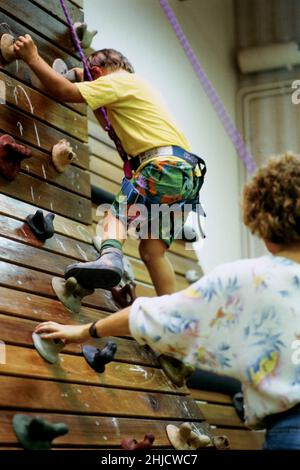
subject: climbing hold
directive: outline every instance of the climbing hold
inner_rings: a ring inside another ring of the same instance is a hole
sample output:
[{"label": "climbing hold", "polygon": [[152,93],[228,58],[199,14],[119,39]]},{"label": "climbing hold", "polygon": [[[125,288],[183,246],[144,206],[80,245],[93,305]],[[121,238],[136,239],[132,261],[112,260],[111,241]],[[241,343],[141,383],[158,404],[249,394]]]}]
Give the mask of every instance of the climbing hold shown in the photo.
[{"label": "climbing hold", "polygon": [[13,428],[22,446],[26,450],[50,450],[52,442],[55,438],[59,437],[68,433],[69,429],[67,425],[63,423],[51,423],[39,417],[33,417],[21,414],[16,414],[13,418]]},{"label": "climbing hold", "polygon": [[212,437],[212,442],[214,446],[217,450],[229,450],[230,448],[230,442],[227,436],[223,435],[222,436],[218,436]]},{"label": "climbing hold", "polygon": [[79,39],[81,47],[84,49],[91,47],[91,44],[94,37],[98,32],[97,30],[89,31],[87,28],[87,24],[82,22],[75,22],[73,26]]},{"label": "climbing hold", "polygon": [[127,284],[122,287],[120,285],[112,288],[111,291],[113,299],[123,308],[125,308],[131,305],[137,297],[135,292],[136,284],[132,282]]},{"label": "climbing hold", "polygon": [[38,209],[35,214],[31,214],[26,217],[26,220],[31,229],[38,239],[44,241],[50,238],[54,235],[54,228],[53,221],[56,214],[48,213],[45,217],[42,210]]},{"label": "climbing hold", "polygon": [[182,236],[183,241],[190,242],[188,243],[193,243],[199,241],[199,237],[197,233],[194,229],[189,223],[185,223],[184,226]]},{"label": "climbing hold", "polygon": [[70,310],[74,313],[79,313],[81,308],[81,302],[84,297],[90,295],[95,291],[92,289],[88,289],[80,285],[74,277],[71,277],[67,280],[62,279],[55,276],[52,280],[52,286],[54,291],[61,302]]},{"label": "climbing hold", "polygon": [[14,49],[14,38],[11,34],[5,33],[1,35],[0,44],[1,55],[6,63],[10,63],[17,59],[17,56]]},{"label": "climbing hold", "polygon": [[196,370],[193,366],[185,364],[177,359],[166,355],[159,355],[158,359],[161,366],[167,376],[176,386],[181,387],[185,385],[186,379]]},{"label": "climbing hold", "polygon": [[199,276],[200,277],[197,271],[195,270],[188,270],[185,274],[185,279],[191,284],[199,280]]},{"label": "climbing hold", "polygon": [[33,342],[36,349],[43,358],[50,363],[55,364],[58,360],[59,354],[66,344],[61,340],[57,339],[51,340],[47,340],[43,339],[43,335],[38,334],[33,332],[32,336]]},{"label": "climbing hold", "polygon": [[232,400],[236,412],[241,420],[241,421],[245,421],[245,415],[244,402],[243,393],[242,392],[238,392],[233,395]]},{"label": "climbing hold", "polygon": [[21,161],[30,157],[31,157],[31,152],[28,148],[23,145],[17,143],[10,135],[5,134],[0,137],[0,172],[3,177],[10,181],[14,180],[20,170],[21,165]]},{"label": "climbing hold", "polygon": [[113,361],[114,356],[117,350],[117,346],[113,341],[108,341],[105,346],[101,349],[96,348],[88,345],[84,346],[82,350],[84,356],[89,365],[93,369],[97,372],[101,373],[105,371],[105,365]]},{"label": "climbing hold", "polygon": [[65,171],[66,167],[77,158],[76,154],[73,150],[71,144],[65,139],[60,139],[58,143],[53,146],[52,151],[52,161],[57,171],[61,173]]},{"label": "climbing hold", "polygon": [[147,433],[144,437],[143,441],[138,442],[134,439],[132,438],[126,438],[121,441],[121,447],[126,450],[137,450],[148,449],[152,448],[153,443],[155,439],[154,435],[150,433]]},{"label": "climbing hold", "polygon": [[127,256],[123,256],[123,263],[124,269],[122,277],[120,282],[118,286],[112,287],[111,292],[114,299],[121,307],[125,308],[131,305],[136,298],[136,293],[135,291],[136,285],[134,281],[134,274],[132,266],[130,261]]},{"label": "climbing hold", "polygon": [[195,450],[199,448],[204,447],[211,446],[212,444],[211,438],[207,435],[203,434],[193,431],[191,425],[188,423],[183,423],[178,427],[171,424],[167,425],[166,430],[168,438],[173,447],[177,450]]},{"label": "climbing hold", "polygon": [[131,282],[134,281],[134,274],[132,266],[130,261],[128,257],[124,256],[123,259],[124,270],[123,273],[121,281],[121,285],[126,285],[126,284]]},{"label": "climbing hold", "polygon": [[75,82],[79,81],[77,78],[76,74],[75,69],[71,69],[69,70],[66,64],[62,59],[58,58],[56,59],[55,59],[52,65],[52,67],[55,71],[63,76],[71,82]]}]

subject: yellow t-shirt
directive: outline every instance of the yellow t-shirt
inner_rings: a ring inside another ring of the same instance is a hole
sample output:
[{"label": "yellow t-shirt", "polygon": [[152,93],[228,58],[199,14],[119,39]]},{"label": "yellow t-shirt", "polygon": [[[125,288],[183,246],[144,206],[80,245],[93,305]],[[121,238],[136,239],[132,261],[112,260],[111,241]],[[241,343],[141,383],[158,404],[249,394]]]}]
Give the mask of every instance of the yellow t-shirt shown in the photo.
[{"label": "yellow t-shirt", "polygon": [[160,95],[144,80],[135,74],[124,71],[117,71],[90,82],[76,83],[81,95],[93,111],[101,107],[105,107],[110,121],[124,148],[128,155],[135,156],[147,150],[157,147],[172,145],[180,146],[189,152],[190,146],[182,132],[178,129],[174,119],[167,109]]}]

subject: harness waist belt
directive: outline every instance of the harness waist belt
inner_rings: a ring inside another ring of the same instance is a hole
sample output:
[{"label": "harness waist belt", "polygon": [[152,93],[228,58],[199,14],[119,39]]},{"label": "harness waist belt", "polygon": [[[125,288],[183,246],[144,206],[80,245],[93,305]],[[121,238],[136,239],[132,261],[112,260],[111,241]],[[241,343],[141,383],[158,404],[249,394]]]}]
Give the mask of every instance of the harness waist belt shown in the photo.
[{"label": "harness waist belt", "polygon": [[143,152],[139,156],[135,157],[130,160],[131,169],[135,170],[142,164],[153,158],[157,157],[166,156],[170,157],[174,156],[182,159],[189,163],[193,167],[199,166],[203,177],[206,171],[206,166],[204,160],[196,155],[189,152],[178,146],[165,146],[163,147],[159,147]]}]

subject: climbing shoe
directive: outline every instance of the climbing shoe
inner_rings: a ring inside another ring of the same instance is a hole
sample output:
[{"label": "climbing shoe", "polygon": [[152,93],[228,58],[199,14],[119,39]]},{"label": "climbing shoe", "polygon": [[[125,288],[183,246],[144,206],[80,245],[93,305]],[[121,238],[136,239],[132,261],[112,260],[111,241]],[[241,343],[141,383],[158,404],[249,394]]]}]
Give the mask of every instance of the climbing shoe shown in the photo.
[{"label": "climbing shoe", "polygon": [[74,277],[77,279],[78,283],[85,287],[94,288],[92,289],[100,288],[108,290],[120,283],[123,273],[123,256],[121,250],[113,247],[107,247],[102,250],[99,258],[92,262],[80,263],[75,263],[67,267],[65,273],[65,278]]}]

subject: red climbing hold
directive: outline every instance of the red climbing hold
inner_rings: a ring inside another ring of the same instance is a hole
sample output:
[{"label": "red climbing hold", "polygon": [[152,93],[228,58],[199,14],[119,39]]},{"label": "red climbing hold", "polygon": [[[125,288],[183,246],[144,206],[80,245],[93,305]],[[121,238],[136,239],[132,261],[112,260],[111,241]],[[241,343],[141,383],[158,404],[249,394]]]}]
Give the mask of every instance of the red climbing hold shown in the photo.
[{"label": "red climbing hold", "polygon": [[31,152],[28,148],[23,145],[16,143],[13,137],[5,134],[0,137],[0,172],[3,177],[10,181],[14,180],[20,170],[21,165],[21,161],[30,157],[31,157]]},{"label": "red climbing hold", "polygon": [[143,441],[137,442],[135,439],[131,438],[127,438],[122,440],[121,442],[121,446],[123,449],[130,450],[135,450],[150,449],[152,446],[155,439],[154,435],[150,433],[147,433],[144,437]]}]

